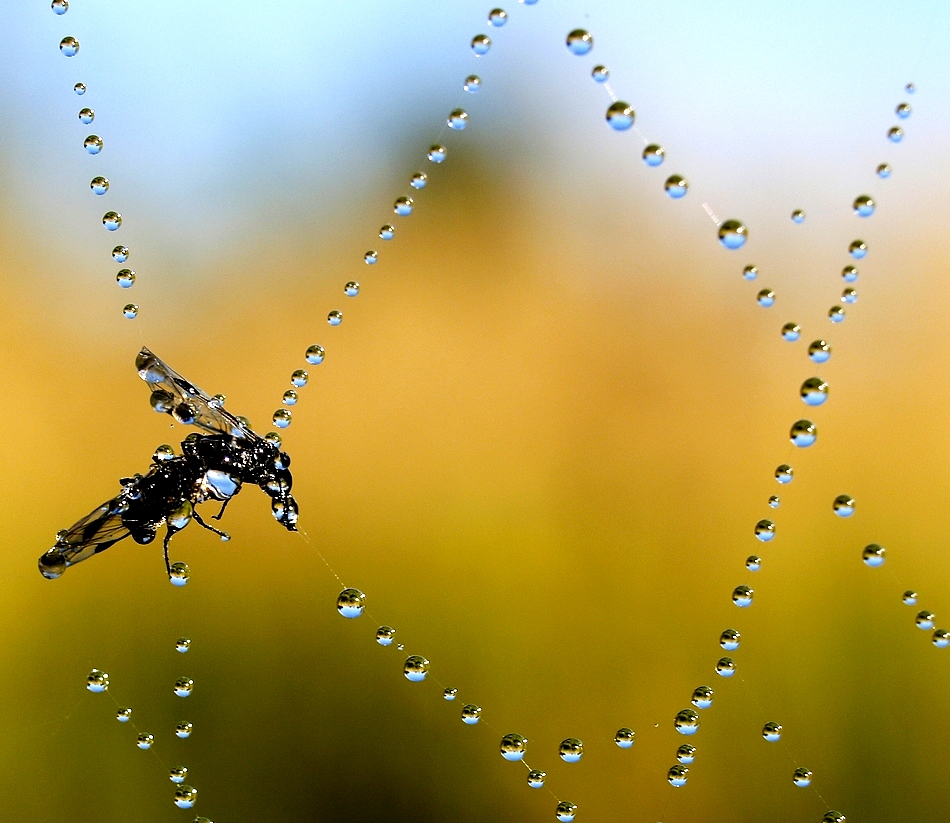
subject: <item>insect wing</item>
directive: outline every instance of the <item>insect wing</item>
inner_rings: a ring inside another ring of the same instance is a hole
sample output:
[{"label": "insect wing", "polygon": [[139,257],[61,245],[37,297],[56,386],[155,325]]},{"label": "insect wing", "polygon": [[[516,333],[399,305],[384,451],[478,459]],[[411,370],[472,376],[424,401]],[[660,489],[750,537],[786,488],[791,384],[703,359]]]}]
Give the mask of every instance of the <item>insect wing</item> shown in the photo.
[{"label": "insect wing", "polygon": [[130,535],[130,529],[122,522],[122,512],[127,503],[121,495],[106,502],[68,529],[58,535],[56,545],[39,559],[39,567],[42,574],[48,578],[59,577],[67,567],[74,565],[108,548],[117,542]]},{"label": "insect wing", "polygon": [[136,368],[140,377],[147,383],[152,393],[151,404],[156,411],[168,413],[180,423],[193,425],[215,434],[223,433],[238,438],[257,440],[261,439],[239,420],[224,409],[221,404],[178,374],[147,348],[143,347],[136,359]]}]

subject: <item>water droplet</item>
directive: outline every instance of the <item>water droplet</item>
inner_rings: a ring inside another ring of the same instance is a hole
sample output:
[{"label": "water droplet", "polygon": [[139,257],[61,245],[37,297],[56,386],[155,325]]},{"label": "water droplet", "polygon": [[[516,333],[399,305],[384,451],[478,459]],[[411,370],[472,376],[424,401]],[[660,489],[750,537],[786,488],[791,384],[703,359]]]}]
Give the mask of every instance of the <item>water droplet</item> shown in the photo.
[{"label": "water droplet", "polygon": [[566,46],[574,55],[581,56],[585,55],[590,52],[593,46],[593,39],[590,33],[583,29],[575,29],[568,34],[566,40]]},{"label": "water droplet", "polygon": [[86,688],[93,693],[99,693],[107,691],[109,687],[109,674],[93,668],[87,677],[87,683]]},{"label": "water droplet", "polygon": [[859,278],[859,271],[855,266],[848,265],[843,268],[841,275],[844,280],[849,283],[854,282]]},{"label": "water droplet", "polygon": [[87,125],[93,122],[95,117],[95,113],[93,109],[85,107],[79,111],[78,115],[79,119],[82,123]]},{"label": "water droplet", "polygon": [[322,346],[314,344],[309,347],[306,351],[306,355],[305,356],[308,363],[312,365],[317,365],[323,362],[325,355],[325,350]]},{"label": "water droplet", "polygon": [[902,598],[902,602],[906,605],[911,606],[916,605],[918,596],[916,591],[908,590],[903,593]]},{"label": "water droplet", "polygon": [[694,709],[683,709],[675,715],[674,726],[679,733],[686,735],[693,735],[698,731],[699,725],[699,715]]},{"label": "water droplet", "polygon": [[839,305],[833,305],[828,312],[828,316],[831,322],[837,324],[843,322],[846,316],[844,308]]},{"label": "water droplet", "polygon": [[491,47],[491,39],[486,35],[480,34],[472,38],[471,47],[475,55],[479,57],[485,55]]},{"label": "water droplet", "polygon": [[720,644],[722,648],[728,651],[732,651],[739,648],[741,636],[737,630],[732,629],[728,629],[723,631],[720,637]]},{"label": "water droplet", "polygon": [[716,673],[723,677],[732,677],[735,672],[735,663],[733,659],[728,657],[721,657],[716,665]]},{"label": "water droplet", "polygon": [[810,785],[813,775],[811,770],[803,767],[795,768],[792,779],[794,785],[802,788],[807,787]]},{"label": "water droplet", "polygon": [[116,282],[123,288],[129,288],[134,284],[136,277],[134,271],[129,269],[121,269],[116,275]]},{"label": "water droplet", "polygon": [[751,555],[746,559],[745,564],[747,570],[754,572],[760,570],[762,561],[760,556],[755,555]]},{"label": "water droplet", "polygon": [[625,131],[629,129],[633,126],[635,119],[635,111],[631,105],[623,101],[616,101],[610,105],[606,112],[606,119],[608,123],[614,130],[621,131]]},{"label": "water droplet", "polygon": [[422,656],[412,655],[407,658],[404,664],[404,674],[407,679],[413,682],[420,682],[426,679],[429,668],[429,661]]},{"label": "water droplet", "polygon": [[51,8],[54,13],[58,15],[64,15],[68,9],[68,0],[52,0],[51,4]]},{"label": "water droplet", "polygon": [[481,707],[475,704],[467,704],[462,708],[461,715],[462,722],[469,725],[476,725],[479,721],[482,710]]},{"label": "water droplet", "polygon": [[807,405],[814,406],[818,406],[823,404],[827,400],[829,388],[827,383],[818,377],[813,377],[804,381],[800,388],[800,395],[802,399]]},{"label": "water droplet", "polygon": [[762,729],[762,735],[765,740],[769,742],[776,742],[780,740],[782,731],[782,725],[774,722],[767,722]]},{"label": "water droplet", "polygon": [[298,401],[298,396],[297,392],[291,389],[284,392],[282,399],[283,404],[289,406],[294,406]]},{"label": "water droplet", "polygon": [[617,746],[623,749],[631,748],[634,744],[635,740],[635,732],[629,728],[623,727],[618,730],[615,735],[614,740]]},{"label": "water droplet", "polygon": [[556,808],[556,819],[562,823],[571,823],[574,819],[576,814],[577,808],[576,804],[566,801],[559,801]]},{"label": "water droplet", "polygon": [[418,190],[425,188],[427,181],[427,175],[421,171],[413,174],[410,180],[410,186],[415,189]]},{"label": "water droplet", "polygon": [[407,216],[411,214],[413,209],[413,202],[411,198],[405,197],[399,197],[394,203],[394,213],[401,216]]},{"label": "water droplet", "polygon": [[793,223],[799,224],[803,223],[805,219],[806,215],[804,211],[799,209],[795,209],[791,214],[791,219]]},{"label": "water droplet", "polygon": [[186,653],[189,651],[192,642],[190,638],[184,637],[180,637],[176,642],[175,647],[177,652],[182,653]]},{"label": "water droplet", "polygon": [[380,645],[386,647],[392,645],[395,633],[395,629],[388,626],[381,626],[377,629],[376,636],[376,642]]},{"label": "water droplet", "polygon": [[677,748],[676,758],[680,764],[690,764],[694,761],[697,750],[696,747],[689,744],[683,744]]},{"label": "water droplet", "polygon": [[75,37],[67,36],[62,39],[59,45],[60,50],[63,55],[67,57],[75,56],[78,52],[80,47],[79,41]]},{"label": "water droplet", "polygon": [[775,304],[775,293],[769,289],[761,289],[756,296],[756,301],[760,306],[768,308]]},{"label": "water droplet", "polygon": [[458,690],[455,688],[445,688],[443,692],[443,698],[448,701],[453,701],[456,699]]},{"label": "water droplet", "polygon": [[488,20],[491,25],[497,27],[501,27],[507,22],[508,16],[504,10],[500,8],[496,8],[489,11]]},{"label": "water droplet", "polygon": [[874,199],[867,195],[861,195],[854,200],[853,207],[854,212],[860,217],[869,217],[874,213],[876,206]]},{"label": "water droplet", "polygon": [[841,299],[843,303],[850,304],[856,303],[858,298],[858,294],[856,290],[852,288],[847,288],[843,290]]},{"label": "water droplet", "polygon": [[454,130],[462,130],[466,127],[468,120],[468,114],[462,109],[454,109],[449,115],[447,119],[447,125]]},{"label": "water droplet", "polygon": [[447,156],[447,150],[444,146],[437,144],[433,144],[429,150],[427,156],[430,161],[437,164],[444,162]]},{"label": "water droplet", "polygon": [[743,270],[743,275],[744,279],[751,281],[755,280],[758,275],[758,270],[756,266],[752,265],[747,265]]},{"label": "water droplet", "polygon": [[936,629],[933,634],[932,641],[935,646],[939,648],[945,648],[950,646],[950,632],[943,629]]},{"label": "water droplet", "polygon": [[699,686],[693,691],[691,703],[698,708],[703,709],[709,708],[712,704],[714,695],[714,691],[711,687],[705,686]]},{"label": "water droplet", "polygon": [[794,471],[792,467],[787,464],[782,464],[777,467],[774,474],[777,481],[781,484],[785,485],[793,481]]},{"label": "water droplet", "polygon": [[169,778],[173,783],[179,784],[183,783],[187,776],[188,771],[187,767],[181,766],[171,767]]},{"label": "water droplet", "polygon": [[394,227],[388,224],[381,227],[378,234],[379,238],[385,240],[390,240],[394,237],[395,231]]},{"label": "water droplet", "polygon": [[862,259],[867,255],[868,247],[864,240],[856,239],[850,243],[848,249],[849,254],[855,259]]},{"label": "water droplet", "polygon": [[130,720],[132,713],[132,709],[128,707],[124,707],[117,710],[116,718],[119,722],[126,723]]},{"label": "water droplet", "polygon": [[935,616],[933,613],[926,610],[922,610],[917,613],[915,620],[917,627],[923,630],[929,630],[934,628]]},{"label": "water droplet", "polygon": [[463,90],[470,93],[476,93],[480,90],[482,81],[479,76],[473,74],[468,76],[463,83]]},{"label": "water droplet", "polygon": [[373,265],[377,262],[378,258],[378,253],[374,250],[368,250],[364,255],[364,262],[368,265]]},{"label": "water droplet", "polygon": [[820,363],[826,362],[831,357],[831,347],[825,340],[816,340],[810,344],[808,351],[808,355],[813,362]]},{"label": "water droplet", "polygon": [[649,144],[643,149],[642,158],[646,165],[653,167],[659,166],[664,162],[665,156],[665,151],[662,146],[655,144]]},{"label": "water droplet", "polygon": [[129,248],[120,245],[115,247],[112,251],[112,256],[115,261],[119,263],[123,263],[127,261],[129,256]]},{"label": "water droplet", "polygon": [[122,218],[120,214],[113,211],[109,211],[104,214],[102,220],[103,226],[110,231],[115,231],[119,229],[122,223]]},{"label": "water droplet", "polygon": [[757,539],[763,542],[771,541],[775,535],[775,524],[770,520],[765,519],[758,521],[754,529],[754,532]]},{"label": "water droplet", "polygon": [[176,725],[175,732],[176,736],[181,739],[186,739],[190,737],[193,731],[193,724],[190,722],[184,721],[186,722],[181,722]]},{"label": "water droplet", "polygon": [[583,756],[584,750],[584,744],[579,738],[570,737],[561,741],[558,752],[560,757],[564,762],[573,763],[580,761]]},{"label": "water droplet", "polygon": [[365,607],[365,595],[360,591],[354,588],[345,588],[339,593],[336,604],[339,613],[344,617],[349,618],[357,618],[362,614]]},{"label": "water droplet", "polygon": [[176,696],[183,698],[190,696],[194,687],[194,682],[192,679],[185,677],[180,677],[175,682],[173,690]]},{"label": "water droplet", "polygon": [[854,512],[855,506],[855,502],[854,498],[847,494],[837,495],[833,502],[833,512],[840,517],[850,517]]},{"label": "water droplet", "polygon": [[683,787],[687,782],[689,770],[685,765],[678,764],[671,767],[668,772],[668,782],[675,787]]},{"label": "water droplet", "polygon": [[74,85],[73,89],[76,94],[80,96],[86,92],[86,87],[84,83],[79,82]]},{"label": "water droplet", "polygon": [[908,94],[913,94],[916,90],[916,85],[912,82],[906,83],[905,89]]},{"label": "water droplet", "polygon": [[789,322],[782,327],[781,332],[783,339],[789,342],[794,342],[799,339],[801,330],[797,324],[793,322]]},{"label": "water droplet", "polygon": [[822,819],[822,823],[845,823],[846,819],[845,815],[835,810],[829,810],[824,815]]},{"label": "water droplet", "polygon": [[343,317],[341,312],[337,310],[329,311],[327,321],[331,326],[338,326],[342,321]]},{"label": "water droplet", "polygon": [[880,566],[884,563],[886,552],[885,548],[877,544],[872,543],[866,546],[862,553],[862,558],[866,565],[873,568]]},{"label": "water droplet", "polygon": [[530,770],[527,776],[527,782],[529,787],[536,789],[543,788],[546,777],[546,772],[539,770]]},{"label": "water droplet", "polygon": [[293,372],[290,379],[293,386],[299,388],[307,385],[309,378],[308,372],[302,369],[298,369]]},{"label": "water droplet", "polygon": [[876,173],[881,179],[886,179],[891,176],[892,170],[889,164],[885,163],[880,163],[876,169]]},{"label": "water droplet", "polygon": [[902,141],[904,136],[903,130],[899,126],[894,126],[889,129],[887,133],[888,139],[893,143],[898,143]]},{"label": "water droplet", "polygon": [[278,433],[274,432],[268,432],[264,437],[265,441],[279,449],[282,444],[282,439]]},{"label": "water droplet", "polygon": [[85,149],[89,154],[94,155],[100,153],[103,147],[103,140],[97,135],[90,135],[85,138],[83,145]]},{"label": "water droplet", "polygon": [[594,81],[598,83],[604,83],[608,81],[610,73],[606,66],[598,65],[591,70],[591,76]]},{"label": "water droplet", "polygon": [[735,588],[732,594],[732,600],[739,608],[745,608],[751,605],[753,601],[754,592],[750,587],[742,585]]},{"label": "water droplet", "polygon": [[143,750],[147,750],[150,749],[154,742],[154,737],[152,734],[144,733],[140,733],[137,737],[136,743],[137,747]]},{"label": "water droplet", "polygon": [[132,303],[128,303],[123,308],[123,314],[126,319],[135,319],[138,314],[138,306]]},{"label": "water droplet", "polygon": [[725,248],[732,250],[738,249],[745,245],[748,233],[745,225],[740,221],[734,219],[730,219],[723,222],[719,227],[718,232],[718,236],[721,243]]},{"label": "water droplet", "polygon": [[795,422],[790,429],[790,439],[792,443],[798,447],[803,448],[809,447],[814,444],[817,438],[817,426],[811,421],[803,419]]},{"label": "water droplet", "polygon": [[187,564],[181,562],[171,563],[169,579],[172,584],[177,587],[182,587],[186,585],[190,578],[190,570]]},{"label": "water droplet", "polygon": [[194,807],[197,797],[197,789],[183,784],[178,787],[175,791],[174,798],[174,802],[177,807],[185,809]]},{"label": "water droplet", "polygon": [[521,735],[512,733],[513,734],[507,734],[502,738],[500,746],[500,752],[503,758],[510,761],[522,761],[526,753],[527,739]]},{"label": "water droplet", "polygon": [[684,197],[688,190],[688,183],[681,175],[671,175],[665,182],[664,187],[666,192],[671,198],[678,199]]},{"label": "water droplet", "polygon": [[90,184],[90,188],[95,195],[104,195],[108,190],[110,185],[108,179],[104,177],[98,176],[91,180]]}]

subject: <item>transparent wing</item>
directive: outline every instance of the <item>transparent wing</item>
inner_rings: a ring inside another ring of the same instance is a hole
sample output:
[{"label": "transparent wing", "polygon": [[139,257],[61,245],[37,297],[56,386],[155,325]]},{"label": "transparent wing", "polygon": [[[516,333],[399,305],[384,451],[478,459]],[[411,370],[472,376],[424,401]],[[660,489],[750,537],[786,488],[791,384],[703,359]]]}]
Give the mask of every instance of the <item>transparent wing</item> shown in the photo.
[{"label": "transparent wing", "polygon": [[224,409],[222,404],[208,395],[178,374],[147,348],[143,347],[136,359],[136,368],[140,377],[147,383],[152,393],[151,404],[156,411],[167,413],[183,424],[194,425],[214,434],[223,433],[239,438],[258,440],[262,439],[242,422]]},{"label": "transparent wing", "polygon": [[74,565],[106,549],[130,535],[130,529],[123,523],[121,513],[126,503],[124,497],[120,495],[106,502],[68,529],[58,534],[56,545],[40,558],[39,563],[40,570],[48,579],[60,576],[66,567]]}]

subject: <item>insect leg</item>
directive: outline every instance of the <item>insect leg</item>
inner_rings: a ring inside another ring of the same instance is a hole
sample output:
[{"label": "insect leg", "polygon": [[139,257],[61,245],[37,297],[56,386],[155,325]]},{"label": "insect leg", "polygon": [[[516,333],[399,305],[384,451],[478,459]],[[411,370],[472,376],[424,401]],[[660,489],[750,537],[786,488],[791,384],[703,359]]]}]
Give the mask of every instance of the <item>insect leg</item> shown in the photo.
[{"label": "insect leg", "polygon": [[229,502],[231,498],[227,498],[229,499],[225,500],[220,510],[217,515],[213,515],[211,519],[219,520],[221,519]]},{"label": "insect leg", "polygon": [[164,559],[166,564],[166,568],[169,578],[172,576],[168,554],[168,549],[170,540],[173,534],[179,530],[173,529],[172,525],[168,525],[164,541]]},{"label": "insect leg", "polygon": [[[218,535],[223,539],[226,540],[230,539],[230,535],[226,532],[217,529],[205,523],[195,510],[192,516],[199,525],[208,530],[209,530]],[[225,505],[228,504],[226,500]]]}]

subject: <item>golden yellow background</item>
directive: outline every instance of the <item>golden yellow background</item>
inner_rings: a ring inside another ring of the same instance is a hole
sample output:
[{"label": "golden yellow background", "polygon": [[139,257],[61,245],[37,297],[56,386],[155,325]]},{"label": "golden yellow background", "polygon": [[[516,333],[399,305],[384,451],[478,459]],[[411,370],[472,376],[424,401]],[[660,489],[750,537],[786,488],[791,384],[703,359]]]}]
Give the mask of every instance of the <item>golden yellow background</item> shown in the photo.
[{"label": "golden yellow background", "polygon": [[[5,819],[127,821],[417,821],[554,820],[555,797],[576,802],[580,821],[816,821],[831,807],[857,822],[945,819],[950,654],[913,626],[917,608],[929,608],[950,628],[947,256],[949,91],[943,40],[948,15],[937,2],[886,9],[860,4],[567,4],[510,5],[507,26],[491,31],[478,4],[141,4],[75,0],[62,18],[42,2],[2,9],[11,46],[3,55],[0,254],[3,275],[2,624],[0,795]],[[132,363],[143,343],[264,433],[294,368],[311,371],[286,435],[303,529],[346,584],[367,593],[369,615],[348,622],[334,608],[340,586],[305,540],[278,527],[264,495],[249,487],[227,510],[228,544],[193,526],[172,541],[172,558],[191,565],[192,582],[178,590],[166,581],[159,547],[124,542],[50,583],[34,567],[56,533],[117,492],[118,477],[146,470],[154,448],[189,432],[152,413]],[[668,150],[659,170],[643,166],[639,135],[605,127],[606,94],[588,76],[597,61],[610,66],[612,89],[636,108],[638,130]],[[464,133],[443,133],[450,157],[435,167],[424,156],[471,71],[483,76]],[[844,324],[828,322],[855,237],[870,245]],[[523,766],[498,757],[499,736],[513,731],[529,738],[527,763],[548,772],[549,792],[528,789]],[[671,721],[701,683],[717,691],[695,738],[678,736]],[[724,251],[701,204],[750,226],[745,249]],[[733,626],[744,635],[731,681],[715,675],[719,632]],[[176,810],[166,767],[183,763],[200,797],[193,812]],[[139,279],[128,293],[117,288],[110,248],[125,242]],[[684,789],[664,779],[681,742],[699,748]],[[797,398],[800,382],[817,373],[831,385],[828,404],[811,410]],[[430,174],[411,218],[391,215],[415,170]],[[133,729],[114,721],[116,703],[133,707],[136,727],[157,736],[152,753],[136,750]],[[788,427],[801,416],[818,423],[818,444],[803,451],[788,443]],[[581,25],[594,33],[594,52],[578,59],[563,47],[565,33]],[[407,653],[431,660],[430,680],[411,685],[400,672]],[[915,107],[900,146],[884,139],[902,99]],[[556,745],[570,735],[586,743],[580,764],[560,763]],[[94,665],[112,676],[108,695],[88,694],[84,677]],[[661,181],[678,172],[692,184],[683,201],[666,198]],[[864,567],[859,553],[872,540],[888,548],[882,569]],[[832,343],[832,360],[817,367],[805,355],[813,338]],[[849,206],[863,192],[878,199],[878,213],[861,221]],[[405,652],[373,642],[379,623],[394,625]],[[852,519],[834,517],[830,502],[843,492],[858,500]],[[758,544],[752,526],[765,516],[778,523],[774,542]],[[754,606],[739,611],[729,597],[739,583],[755,588]],[[467,44],[480,31],[492,34],[493,50],[476,60]],[[621,752],[611,740],[621,725],[637,731],[634,749]],[[80,38],[80,54],[66,61],[55,46],[66,33]],[[122,212],[126,224],[114,235],[99,225],[107,207]],[[88,178],[104,172],[113,186],[101,199],[88,192]],[[307,367],[303,352],[314,342],[327,347],[326,363]],[[464,702],[484,707],[480,726],[460,723]],[[802,324],[802,339],[787,344],[778,333],[787,320]],[[792,786],[796,765],[814,770],[813,789]],[[762,741],[766,720],[784,724],[782,743]],[[187,701],[171,694],[181,674],[197,682]],[[796,480],[779,488],[773,469],[792,462]],[[97,158],[81,150],[87,132],[106,141]],[[776,290],[774,308],[755,305],[760,287]],[[173,737],[178,720],[196,724],[191,740]],[[75,120],[81,104],[97,109],[92,127]],[[916,609],[900,603],[905,587],[921,591]],[[398,227],[391,243],[375,237],[385,221]],[[142,307],[134,322],[120,316],[128,299]],[[763,555],[761,572],[744,569],[749,553]],[[341,293],[350,278],[363,284],[357,299]],[[173,649],[180,635],[194,639],[187,656]],[[872,173],[882,160],[895,168],[887,181]],[[761,270],[755,284],[740,277],[750,262]],[[344,311],[340,328],[326,325],[329,309]],[[443,685],[460,689],[456,703],[442,701]]]}]

